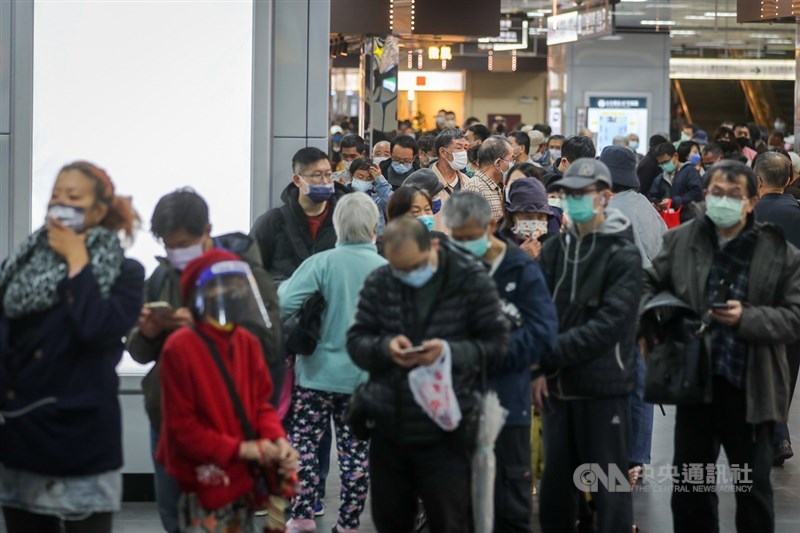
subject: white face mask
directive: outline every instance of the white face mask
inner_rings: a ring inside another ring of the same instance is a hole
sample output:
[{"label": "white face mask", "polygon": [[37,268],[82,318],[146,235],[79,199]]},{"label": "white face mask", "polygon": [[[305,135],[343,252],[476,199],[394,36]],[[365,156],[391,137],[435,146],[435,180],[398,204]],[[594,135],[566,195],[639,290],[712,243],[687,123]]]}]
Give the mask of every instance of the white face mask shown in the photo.
[{"label": "white face mask", "polygon": [[383,162],[389,159],[388,157],[374,157],[373,160],[374,164],[379,165]]},{"label": "white face mask", "polygon": [[170,263],[176,270],[183,271],[191,261],[203,255],[203,247],[201,242],[197,244],[184,248],[178,248],[174,249],[166,248],[167,257]]},{"label": "white face mask", "polygon": [[349,171],[352,161],[346,161],[342,160],[342,162],[344,169],[345,170]]},{"label": "white face mask", "polygon": [[561,209],[562,207],[562,199],[557,197],[549,197],[548,200],[548,205],[552,207],[555,207]]},{"label": "white face mask", "polygon": [[512,230],[513,233],[527,239],[528,238],[536,239],[548,232],[547,231],[548,224],[546,221],[536,220],[518,220]]},{"label": "white face mask", "polygon": [[450,167],[455,170],[462,170],[467,166],[468,160],[466,151],[462,151],[458,152],[453,152],[451,155],[453,156],[453,160],[449,162]]}]

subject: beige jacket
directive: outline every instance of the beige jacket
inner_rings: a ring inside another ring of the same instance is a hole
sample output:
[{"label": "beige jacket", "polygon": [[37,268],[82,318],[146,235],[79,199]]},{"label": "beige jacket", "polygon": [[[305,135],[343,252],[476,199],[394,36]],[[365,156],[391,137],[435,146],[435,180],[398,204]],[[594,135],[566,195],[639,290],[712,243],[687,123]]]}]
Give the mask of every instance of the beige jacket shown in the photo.
[{"label": "beige jacket", "polygon": [[[442,208],[454,191],[443,177],[437,162],[430,167],[430,168],[444,185],[445,187],[440,194],[442,201]],[[433,229],[449,235],[449,231],[445,225],[443,215],[443,210],[440,210],[434,217],[435,224]],[[460,183],[460,190],[465,190],[469,184],[469,177],[459,171],[456,171],[456,176]]]}]

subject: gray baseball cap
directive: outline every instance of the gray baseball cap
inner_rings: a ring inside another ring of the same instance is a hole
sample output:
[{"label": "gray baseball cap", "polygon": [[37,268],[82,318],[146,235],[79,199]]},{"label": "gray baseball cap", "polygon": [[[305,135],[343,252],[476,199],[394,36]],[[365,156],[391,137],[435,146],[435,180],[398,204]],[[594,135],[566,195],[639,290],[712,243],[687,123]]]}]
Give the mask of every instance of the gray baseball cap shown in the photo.
[{"label": "gray baseball cap", "polygon": [[549,191],[564,189],[575,190],[580,190],[598,183],[604,183],[608,188],[612,188],[612,182],[611,173],[608,167],[600,161],[590,158],[580,158],[573,162],[566,171],[561,179],[551,183],[548,187]]}]

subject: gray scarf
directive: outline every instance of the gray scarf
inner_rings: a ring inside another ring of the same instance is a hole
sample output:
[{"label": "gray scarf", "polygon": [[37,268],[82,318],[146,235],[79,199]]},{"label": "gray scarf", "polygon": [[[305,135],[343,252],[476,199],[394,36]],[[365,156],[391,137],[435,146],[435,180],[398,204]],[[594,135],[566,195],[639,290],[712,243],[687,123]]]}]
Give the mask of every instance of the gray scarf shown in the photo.
[{"label": "gray scarf", "polygon": [[[7,259],[0,272],[0,292],[5,315],[12,319],[47,310],[59,303],[58,285],[68,276],[68,267],[66,261],[49,247],[46,228],[41,228],[28,237],[16,252]],[[117,233],[101,226],[88,230],[86,244],[94,277],[100,288],[103,297],[107,299],[113,285],[119,276],[124,256]]]}]

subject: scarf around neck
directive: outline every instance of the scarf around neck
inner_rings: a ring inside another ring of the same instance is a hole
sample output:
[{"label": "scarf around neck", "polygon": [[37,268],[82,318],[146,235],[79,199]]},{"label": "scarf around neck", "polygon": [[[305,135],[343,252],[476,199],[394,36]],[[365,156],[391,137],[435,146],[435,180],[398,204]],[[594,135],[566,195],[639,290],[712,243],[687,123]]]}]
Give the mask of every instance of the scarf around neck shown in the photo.
[{"label": "scarf around neck", "polygon": [[[66,261],[49,247],[47,229],[43,227],[31,234],[22,244],[17,251],[8,257],[0,272],[0,294],[5,315],[12,319],[47,310],[59,303],[60,299],[58,288],[59,284],[68,277],[68,267]],[[119,276],[124,255],[117,233],[102,226],[88,230],[86,244],[93,275],[99,286],[103,298],[107,298],[113,285]]]}]

